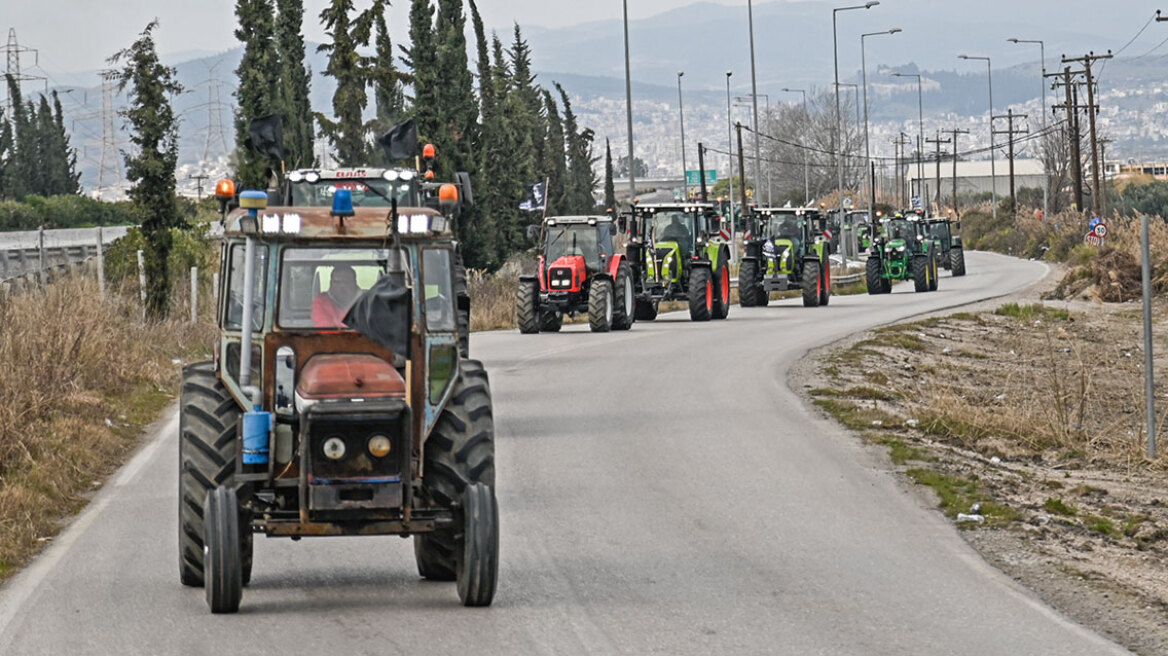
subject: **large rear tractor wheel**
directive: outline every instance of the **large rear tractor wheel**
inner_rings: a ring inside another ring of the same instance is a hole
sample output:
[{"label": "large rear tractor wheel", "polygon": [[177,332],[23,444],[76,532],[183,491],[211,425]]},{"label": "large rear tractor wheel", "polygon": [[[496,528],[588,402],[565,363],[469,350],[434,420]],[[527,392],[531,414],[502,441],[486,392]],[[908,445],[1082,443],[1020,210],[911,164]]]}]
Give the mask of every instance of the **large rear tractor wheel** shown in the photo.
[{"label": "large rear tractor wheel", "polygon": [[618,268],[617,277],[615,281],[614,294],[613,330],[629,330],[636,320],[635,301],[631,269],[627,262],[622,262]]},{"label": "large rear tractor wheel", "polygon": [[724,263],[715,277],[714,283],[715,287],[714,308],[713,306],[712,318],[720,320],[727,318],[730,310],[730,274],[728,265]]},{"label": "large rear tractor wheel", "polygon": [[539,330],[542,332],[560,332],[563,321],[563,315],[552,309],[544,310],[540,315],[539,324]]},{"label": "large rear tractor wheel", "polygon": [[540,332],[539,315],[539,291],[537,282],[530,280],[520,280],[516,295],[516,319],[521,334],[534,334]]},{"label": "large rear tractor wheel", "polygon": [[821,263],[817,260],[810,260],[803,263],[802,282],[802,298],[804,307],[815,307],[819,305],[822,293],[823,281]]},{"label": "large rear tractor wheel", "polygon": [[599,278],[593,280],[590,286],[588,309],[590,330],[595,333],[604,333],[609,332],[613,329],[614,309],[614,297],[612,281],[606,278]]},{"label": "large rear tractor wheel", "polygon": [[758,305],[757,297],[761,291],[758,281],[758,263],[753,260],[744,260],[740,265],[738,278],[739,300],[741,307],[750,307]]},{"label": "large rear tractor wheel", "polygon": [[[448,402],[424,446],[423,501],[432,507],[451,508],[461,501],[468,487],[479,482],[493,491],[495,482],[493,414],[488,376],[481,363],[474,360],[462,360],[459,377]],[[459,562],[463,558],[464,536],[461,528],[414,535],[415,556],[419,574],[427,579],[441,581],[456,581]]]},{"label": "large rear tractor wheel", "polygon": [[931,270],[931,276],[929,286],[929,291],[935,291],[938,289],[939,275],[939,270],[938,257],[934,254],[930,254]]},{"label": "large rear tractor wheel", "polygon": [[457,326],[460,357],[465,358],[469,357],[470,310],[470,300],[468,289],[466,269],[462,262],[461,255],[456,255],[453,272],[454,276],[454,287],[457,311]]},{"label": "large rear tractor wheel", "polygon": [[491,605],[496,588],[499,562],[499,532],[497,503],[493,489],[482,483],[471,483],[465,490],[461,505],[463,520],[463,540],[461,557],[457,564],[456,580],[459,597],[465,607],[483,607]]},{"label": "large rear tractor wheel", "polygon": [[822,306],[828,306],[831,294],[831,268],[830,261],[826,261],[822,268],[822,284],[820,290],[819,304]]},{"label": "large rear tractor wheel", "polygon": [[635,304],[635,316],[636,320],[651,321],[657,319],[659,303],[648,299],[636,299]]},{"label": "large rear tractor wheel", "polygon": [[950,268],[954,277],[964,276],[966,272],[964,252],[962,247],[953,247],[950,252]]},{"label": "large rear tractor wheel", "polygon": [[688,297],[689,309],[691,320],[700,322],[709,321],[712,317],[714,292],[711,269],[703,267],[694,267],[690,275]]},{"label": "large rear tractor wheel", "polygon": [[925,255],[914,255],[911,263],[915,292],[926,292],[929,290],[932,265],[929,257]]},{"label": "large rear tractor wheel", "polygon": [[882,264],[878,257],[869,257],[866,264],[866,281],[869,295],[877,295],[883,292]]},{"label": "large rear tractor wheel", "polygon": [[212,613],[234,613],[238,611],[242,595],[242,582],[241,517],[236,492],[232,487],[219,486],[205,495],[204,530],[206,544],[205,565],[205,593],[206,601]]},{"label": "large rear tractor wheel", "polygon": [[[180,404],[179,470],[179,533],[178,537],[180,580],[183,585],[198,587],[204,584],[204,505],[207,494],[222,485],[233,487],[237,445],[236,425],[240,415],[240,408],[216,375],[213,361],[190,364],[183,371]],[[242,582],[245,586],[250,581],[254,538],[249,531],[241,535]]]}]

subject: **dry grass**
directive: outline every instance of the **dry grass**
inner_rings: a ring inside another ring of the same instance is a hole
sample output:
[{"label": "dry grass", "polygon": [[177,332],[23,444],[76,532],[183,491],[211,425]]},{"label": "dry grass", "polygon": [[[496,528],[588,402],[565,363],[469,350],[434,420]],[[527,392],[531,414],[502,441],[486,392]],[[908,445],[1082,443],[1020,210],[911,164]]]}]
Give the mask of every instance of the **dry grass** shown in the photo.
[{"label": "dry grass", "polygon": [[0,554],[0,580],[28,559],[42,543],[52,538],[63,520],[81,508],[87,495],[121,464],[139,440],[141,427],[153,420],[177,389],[181,368],[172,359],[207,355],[213,332],[209,303],[199,324],[189,324],[185,297],[189,282],[176,297],[174,318],[157,325],[142,322],[136,289],[111,290],[103,302],[92,279],[74,277],[49,285],[46,289],[0,300]]}]

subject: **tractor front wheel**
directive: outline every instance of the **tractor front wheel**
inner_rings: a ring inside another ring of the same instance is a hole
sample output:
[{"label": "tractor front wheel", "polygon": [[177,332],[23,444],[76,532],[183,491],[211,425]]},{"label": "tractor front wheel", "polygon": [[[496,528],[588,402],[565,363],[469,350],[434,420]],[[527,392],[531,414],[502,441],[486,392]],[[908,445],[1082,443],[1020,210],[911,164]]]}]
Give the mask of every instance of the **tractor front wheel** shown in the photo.
[{"label": "tractor front wheel", "polygon": [[[198,587],[204,584],[204,505],[207,494],[219,486],[233,487],[237,444],[236,427],[240,414],[240,408],[218,377],[213,361],[190,364],[183,371],[180,399],[179,474],[179,533],[178,537],[180,580],[183,585]],[[253,548],[253,535],[247,532],[241,536],[242,582],[245,586],[250,580]]]},{"label": "tractor front wheel", "polygon": [[540,314],[539,325],[540,332],[560,332],[562,325],[563,317],[559,312],[549,309],[544,311]]},{"label": "tractor front wheel", "polygon": [[483,483],[472,483],[466,487],[461,504],[463,519],[463,542],[461,556],[457,564],[456,580],[459,597],[465,607],[483,607],[491,605],[496,588],[499,562],[499,538],[498,511],[494,490]]},{"label": "tractor front wheel", "polygon": [[593,280],[590,286],[588,308],[590,330],[595,333],[603,333],[610,332],[613,327],[614,309],[614,298],[612,281],[606,278],[599,278]]},{"label": "tractor front wheel", "polygon": [[538,282],[531,280],[520,280],[516,295],[516,319],[521,334],[534,334],[540,332],[538,300],[539,302],[539,293]]},{"label": "tractor front wheel", "polygon": [[636,319],[636,314],[634,306],[634,293],[631,269],[626,261],[619,264],[615,285],[613,321],[612,329],[617,330],[630,330]]},{"label": "tractor front wheel", "polygon": [[757,261],[751,260],[743,260],[739,268],[738,285],[740,306],[745,307],[751,307],[759,304],[757,300],[757,295],[761,292],[761,288],[758,283],[758,265]]},{"label": "tractor front wheel", "polygon": [[804,261],[802,276],[802,293],[803,305],[806,307],[815,307],[819,305],[822,293],[823,279],[821,268],[821,264],[818,260]]},{"label": "tractor front wheel", "polygon": [[688,299],[691,320],[700,322],[709,321],[712,315],[714,294],[713,287],[712,273],[710,269],[703,267],[695,267],[691,273],[689,282]]},{"label": "tractor front wheel", "polygon": [[954,277],[964,276],[966,272],[964,253],[962,247],[953,247],[950,252],[950,268]]},{"label": "tractor front wheel", "polygon": [[219,486],[206,494],[204,513],[204,531],[206,543],[205,568],[205,593],[206,601],[212,613],[234,613],[238,611],[242,595],[242,573],[243,565],[241,543],[241,518],[237,496],[233,487]]},{"label": "tractor front wheel", "polygon": [[932,263],[929,257],[925,255],[917,255],[912,258],[911,265],[915,291],[918,292],[928,292],[930,285],[930,279],[932,267]]},{"label": "tractor front wheel", "polygon": [[869,257],[866,264],[866,281],[869,295],[877,295],[883,292],[883,287],[882,264],[878,257]]},{"label": "tractor front wheel", "polygon": [[656,301],[645,299],[636,299],[635,304],[635,317],[637,320],[652,321],[657,319],[659,303]]},{"label": "tractor front wheel", "polygon": [[715,279],[715,294],[712,318],[720,320],[727,318],[730,310],[730,275],[728,266],[724,262]]},{"label": "tractor front wheel", "polygon": [[823,280],[820,290],[819,304],[826,307],[829,303],[831,294],[831,270],[830,259],[823,266],[822,276]]},{"label": "tractor front wheel", "polygon": [[[467,488],[476,483],[481,483],[493,490],[495,484],[493,415],[488,376],[481,363],[474,360],[462,360],[459,376],[448,402],[424,446],[423,500],[434,508],[452,508],[462,500]],[[415,556],[419,574],[429,580],[454,581],[457,577],[458,562],[462,558],[464,537],[461,528],[414,535]]]},{"label": "tractor front wheel", "polygon": [[931,276],[929,286],[929,291],[935,291],[938,289],[939,267],[937,255],[933,254],[930,256],[931,268]]}]

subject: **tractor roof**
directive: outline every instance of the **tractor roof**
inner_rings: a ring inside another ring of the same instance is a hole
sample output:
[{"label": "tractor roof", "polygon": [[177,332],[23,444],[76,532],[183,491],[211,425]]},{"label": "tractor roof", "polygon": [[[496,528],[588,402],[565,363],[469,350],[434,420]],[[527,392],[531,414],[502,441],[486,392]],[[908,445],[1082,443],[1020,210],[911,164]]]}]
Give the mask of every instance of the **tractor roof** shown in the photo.
[{"label": "tractor roof", "polygon": [[315,179],[335,180],[348,179],[377,179],[408,180],[421,177],[415,170],[403,168],[354,167],[352,168],[324,169],[300,169],[289,171],[286,177],[290,182],[311,181]]},{"label": "tractor roof", "polygon": [[[253,233],[268,241],[352,241],[385,238],[395,233],[388,221],[390,211],[386,208],[354,208],[354,216],[342,217],[332,216],[330,207],[270,207],[258,212],[258,232]],[[420,239],[451,236],[450,221],[431,208],[401,207],[398,211],[397,232],[404,239]],[[236,210],[225,220],[224,233],[230,237],[246,236],[240,222],[250,216],[246,210]]]},{"label": "tractor roof", "polygon": [[821,209],[812,207],[781,207],[777,208],[773,207],[758,207],[753,210],[757,213],[767,215],[782,214],[806,215],[811,214],[821,214]]},{"label": "tractor roof", "polygon": [[675,211],[692,212],[710,210],[715,210],[715,205],[711,203],[695,202],[678,202],[674,203],[651,203],[637,204],[634,206],[636,210],[653,212],[660,211]]},{"label": "tractor roof", "polygon": [[557,216],[547,217],[545,221],[547,225],[568,224],[586,224],[609,223],[614,222],[614,217],[607,215],[580,215],[578,216]]}]

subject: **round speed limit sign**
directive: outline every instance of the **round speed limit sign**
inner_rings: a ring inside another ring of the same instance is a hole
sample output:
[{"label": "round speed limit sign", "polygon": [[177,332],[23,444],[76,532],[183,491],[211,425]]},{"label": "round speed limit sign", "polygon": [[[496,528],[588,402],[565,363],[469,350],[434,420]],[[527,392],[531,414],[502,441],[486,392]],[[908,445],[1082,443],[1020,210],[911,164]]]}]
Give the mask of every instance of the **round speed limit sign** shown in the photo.
[{"label": "round speed limit sign", "polygon": [[1107,233],[1107,228],[1106,224],[1100,223],[1095,226],[1094,231],[1095,235],[1101,238],[1106,237]]}]

